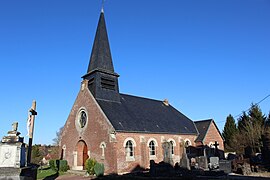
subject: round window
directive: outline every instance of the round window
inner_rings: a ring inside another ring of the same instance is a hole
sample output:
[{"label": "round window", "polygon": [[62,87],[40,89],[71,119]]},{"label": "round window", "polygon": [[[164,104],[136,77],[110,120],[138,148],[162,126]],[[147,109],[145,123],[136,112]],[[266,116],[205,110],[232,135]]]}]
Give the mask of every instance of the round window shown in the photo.
[{"label": "round window", "polygon": [[80,128],[84,128],[86,124],[87,120],[87,116],[86,112],[82,110],[79,115],[79,122]]},{"label": "round window", "polygon": [[86,113],[85,109],[81,109],[77,115],[77,120],[76,125],[79,129],[77,130],[82,129],[87,125],[88,116],[87,118],[87,111]]}]

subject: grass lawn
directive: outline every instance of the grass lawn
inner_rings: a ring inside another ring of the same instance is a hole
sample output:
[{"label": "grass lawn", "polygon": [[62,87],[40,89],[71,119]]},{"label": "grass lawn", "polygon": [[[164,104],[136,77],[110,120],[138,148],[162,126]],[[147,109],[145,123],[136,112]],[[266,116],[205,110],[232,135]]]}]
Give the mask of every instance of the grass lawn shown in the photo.
[{"label": "grass lawn", "polygon": [[38,170],[37,177],[37,179],[42,179],[50,176],[57,175],[57,172],[49,168],[49,169]]},{"label": "grass lawn", "polygon": [[37,179],[43,179],[47,177],[47,178],[49,177],[53,178],[54,176],[55,178],[64,174],[64,172],[60,172],[58,173],[57,171],[53,170],[49,167],[41,169],[38,169],[37,175]]}]

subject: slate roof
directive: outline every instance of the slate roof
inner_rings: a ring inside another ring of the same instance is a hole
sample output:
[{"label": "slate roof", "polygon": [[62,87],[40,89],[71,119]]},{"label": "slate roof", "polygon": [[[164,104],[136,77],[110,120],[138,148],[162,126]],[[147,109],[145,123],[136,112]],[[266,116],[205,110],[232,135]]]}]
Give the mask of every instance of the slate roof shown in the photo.
[{"label": "slate roof", "polygon": [[196,121],[194,122],[196,126],[199,133],[199,134],[196,140],[195,140],[196,142],[201,141],[202,143],[207,133],[211,123],[214,120],[210,119],[208,119],[206,120]]},{"label": "slate roof", "polygon": [[154,133],[182,134],[198,134],[197,130],[194,124],[194,122],[170,105],[167,106],[161,101],[139,97],[124,94],[120,94],[120,103],[97,99],[97,101],[109,120],[112,124],[116,131],[129,132]]}]

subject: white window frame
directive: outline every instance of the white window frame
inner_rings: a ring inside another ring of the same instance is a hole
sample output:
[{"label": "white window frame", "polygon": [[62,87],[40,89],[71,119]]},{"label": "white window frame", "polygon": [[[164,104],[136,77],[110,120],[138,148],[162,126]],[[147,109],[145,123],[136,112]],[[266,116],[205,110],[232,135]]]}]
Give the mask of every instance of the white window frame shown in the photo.
[{"label": "white window frame", "polygon": [[101,152],[101,159],[105,159],[105,153],[106,143],[105,142],[101,142],[100,144]]},{"label": "white window frame", "polygon": [[[192,142],[188,139],[185,139],[184,142],[184,146],[186,146],[186,141],[187,143],[188,141],[188,147],[187,146],[186,149],[186,153],[189,154],[190,154],[190,148],[188,148],[190,146],[192,146]],[[187,152],[187,150],[188,150],[188,151]]]},{"label": "white window frame", "polygon": [[[136,143],[134,139],[132,138],[126,138],[123,144],[123,145],[125,149],[126,161],[135,161],[135,151]],[[132,148],[132,156],[130,156],[130,152],[128,152],[130,149],[130,147],[127,147],[127,143],[130,142],[131,142]]]},{"label": "white window frame", "polygon": [[61,158],[65,159],[66,157],[66,145],[63,145],[62,148],[63,154],[62,155],[63,157]]},{"label": "white window frame", "polygon": [[[152,138],[151,137],[148,141],[147,146],[148,144],[149,152],[149,159],[152,160],[157,158],[157,150],[158,144],[156,139]],[[150,146],[151,141],[152,142],[154,143],[154,155],[151,155],[152,150],[153,151]]]},{"label": "white window frame", "polygon": [[[172,138],[168,139],[168,142],[172,143],[172,148],[171,151],[173,151],[171,152],[173,157],[175,154],[176,141],[173,139]],[[172,152],[173,152],[173,153]]]}]

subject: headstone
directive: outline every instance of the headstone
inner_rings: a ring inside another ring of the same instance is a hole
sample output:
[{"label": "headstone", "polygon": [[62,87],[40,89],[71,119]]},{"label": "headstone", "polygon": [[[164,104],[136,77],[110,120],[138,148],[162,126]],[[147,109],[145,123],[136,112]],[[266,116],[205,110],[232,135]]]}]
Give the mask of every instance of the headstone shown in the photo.
[{"label": "headstone", "polygon": [[190,170],[190,163],[186,153],[184,153],[183,152],[182,157],[180,160],[180,167],[182,167],[182,168]]},{"label": "headstone", "polygon": [[228,173],[227,174],[232,172],[232,168],[231,161],[229,160],[220,160],[219,163],[219,169],[220,171],[224,171],[224,173]]},{"label": "headstone", "polygon": [[172,146],[171,148],[172,144],[169,142],[165,142],[162,144],[163,150],[163,161],[166,163],[173,165],[172,155],[171,150]]},{"label": "headstone", "polygon": [[183,152],[182,156],[180,160],[180,167],[190,170],[191,168],[190,169],[190,164],[186,151],[186,146],[184,142],[183,144]]},{"label": "headstone", "polygon": [[219,166],[219,157],[210,157],[210,161],[209,166],[210,169],[217,169]]},{"label": "headstone", "polygon": [[195,158],[191,158],[191,166],[195,166],[196,164],[196,159]]},{"label": "headstone", "polygon": [[198,165],[198,166],[200,169],[204,169],[204,170],[208,169],[207,157],[203,156],[200,156],[196,158]]}]

